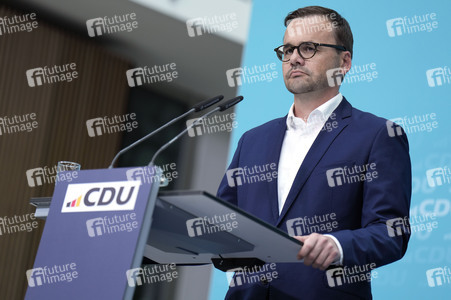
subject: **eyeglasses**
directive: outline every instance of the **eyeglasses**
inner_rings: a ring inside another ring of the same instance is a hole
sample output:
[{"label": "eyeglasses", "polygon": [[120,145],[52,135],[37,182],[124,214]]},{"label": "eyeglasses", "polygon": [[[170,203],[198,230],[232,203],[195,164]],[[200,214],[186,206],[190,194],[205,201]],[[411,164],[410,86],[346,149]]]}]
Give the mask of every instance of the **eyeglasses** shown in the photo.
[{"label": "eyeglasses", "polygon": [[343,46],[328,44],[317,43],[311,42],[304,42],[297,46],[283,45],[278,47],[274,49],[279,60],[283,62],[289,61],[291,57],[294,52],[294,49],[297,49],[299,55],[304,59],[309,59],[313,57],[318,50],[318,46],[328,47],[337,49],[343,51],[347,51],[347,49]]}]

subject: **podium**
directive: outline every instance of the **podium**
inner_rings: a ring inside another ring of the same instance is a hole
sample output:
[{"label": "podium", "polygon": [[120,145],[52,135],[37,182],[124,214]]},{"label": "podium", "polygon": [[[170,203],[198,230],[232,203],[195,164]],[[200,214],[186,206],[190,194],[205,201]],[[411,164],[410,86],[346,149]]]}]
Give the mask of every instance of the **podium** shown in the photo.
[{"label": "podium", "polygon": [[302,244],[277,228],[214,196],[202,191],[183,191],[159,192],[161,174],[156,167],[126,168],[71,171],[79,175],[71,181],[58,180],[52,198],[35,198],[30,201],[36,208],[36,217],[47,219],[33,268],[27,271],[28,288],[25,299],[132,299],[135,287],[145,281],[141,265],[143,257],[158,264],[194,265],[214,263],[215,267],[224,271],[272,262],[301,262],[295,257]]}]

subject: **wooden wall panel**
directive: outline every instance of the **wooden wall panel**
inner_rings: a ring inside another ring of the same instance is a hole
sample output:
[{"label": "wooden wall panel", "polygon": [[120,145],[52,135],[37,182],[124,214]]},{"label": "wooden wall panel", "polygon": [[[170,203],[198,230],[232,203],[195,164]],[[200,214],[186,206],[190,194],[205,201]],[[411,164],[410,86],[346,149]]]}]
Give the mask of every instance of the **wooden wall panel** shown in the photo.
[{"label": "wooden wall panel", "polygon": [[[32,131],[0,135],[0,217],[13,217],[31,213],[35,210],[29,204],[30,197],[52,196],[54,186],[52,183],[30,188],[26,178],[26,171],[33,168],[56,165],[57,161],[68,160],[80,163],[83,169],[101,168],[107,166],[120,146],[121,133],[107,134],[96,137],[88,137],[86,121],[91,118],[124,114],[127,106],[128,89],[125,73],[129,66],[127,62],[105,51],[91,39],[78,36],[48,25],[38,16],[38,28],[29,33],[21,32],[12,34],[0,35],[0,117],[11,117],[31,113],[37,114],[38,128]],[[39,220],[39,228],[32,231],[0,235],[0,299],[23,299],[27,287],[26,270],[32,268],[44,223]],[[59,65],[73,62],[77,64],[78,78],[69,83],[64,82],[32,87],[28,86],[25,73],[27,69],[46,66]],[[0,16],[22,15],[23,13],[0,5]]]}]

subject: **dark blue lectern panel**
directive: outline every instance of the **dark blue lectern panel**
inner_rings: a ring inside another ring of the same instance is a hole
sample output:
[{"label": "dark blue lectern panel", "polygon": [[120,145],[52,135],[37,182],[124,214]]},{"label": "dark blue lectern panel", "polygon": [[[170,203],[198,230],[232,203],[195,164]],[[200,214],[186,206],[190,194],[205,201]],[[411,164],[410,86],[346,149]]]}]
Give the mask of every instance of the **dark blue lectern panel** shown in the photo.
[{"label": "dark blue lectern panel", "polygon": [[84,170],[78,172],[78,177],[69,182],[61,180],[56,186],[35,262],[34,267],[26,272],[29,287],[25,299],[41,300],[82,299],[119,299],[130,298],[133,293],[135,275],[132,269],[140,267],[145,244],[148,236],[155,198],[158,188],[147,181],[134,180],[128,176],[133,169],[123,168],[119,169]]}]

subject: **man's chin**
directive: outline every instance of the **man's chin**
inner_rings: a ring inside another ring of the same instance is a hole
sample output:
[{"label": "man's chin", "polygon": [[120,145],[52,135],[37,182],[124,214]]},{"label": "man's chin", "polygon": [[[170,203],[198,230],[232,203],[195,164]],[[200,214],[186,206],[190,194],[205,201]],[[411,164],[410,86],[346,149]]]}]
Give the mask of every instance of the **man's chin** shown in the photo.
[{"label": "man's chin", "polygon": [[315,90],[313,88],[309,86],[293,86],[289,85],[285,87],[287,88],[287,90],[293,94],[302,94],[309,93]]}]

